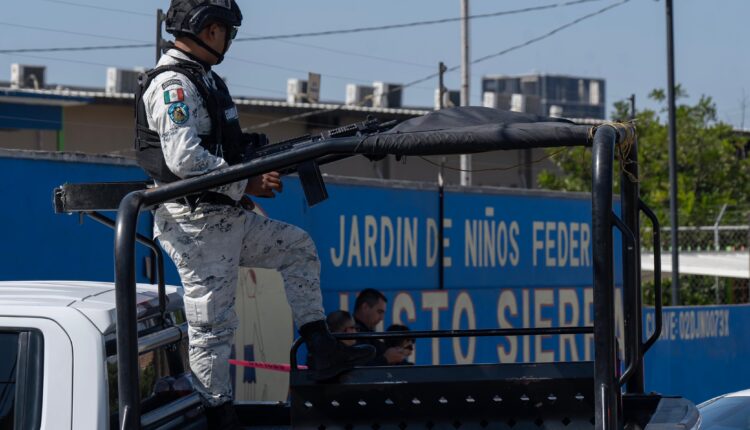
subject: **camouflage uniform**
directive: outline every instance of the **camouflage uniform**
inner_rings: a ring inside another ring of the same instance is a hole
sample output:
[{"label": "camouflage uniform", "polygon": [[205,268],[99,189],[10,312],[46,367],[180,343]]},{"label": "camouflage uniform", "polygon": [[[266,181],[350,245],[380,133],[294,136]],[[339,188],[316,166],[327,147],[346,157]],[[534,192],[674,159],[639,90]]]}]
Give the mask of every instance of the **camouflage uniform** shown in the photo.
[{"label": "camouflage uniform", "polygon": [[[319,284],[320,262],[313,242],[307,233],[297,227],[267,218],[239,207],[201,203],[192,213],[188,206],[176,203],[166,203],[155,211],[154,235],[176,265],[184,288],[185,309],[189,325],[190,363],[193,372],[200,383],[198,387],[209,405],[214,406],[231,400],[232,393],[228,360],[237,323],[234,305],[239,266],[278,269],[284,279],[285,291],[297,327],[325,319]],[[205,104],[190,80],[180,73],[168,71],[158,75],[145,92],[143,98],[150,128],[159,134],[166,164],[173,173],[182,178],[197,176],[229,166],[219,154],[212,154],[201,146],[199,136],[208,134],[212,125]],[[245,190],[246,180],[214,189],[238,201]],[[159,66],[190,60],[184,53],[173,49],[167,52],[159,62]],[[177,116],[165,92],[176,94],[179,88],[181,110]],[[215,87],[210,74],[206,74],[204,80]]]}]

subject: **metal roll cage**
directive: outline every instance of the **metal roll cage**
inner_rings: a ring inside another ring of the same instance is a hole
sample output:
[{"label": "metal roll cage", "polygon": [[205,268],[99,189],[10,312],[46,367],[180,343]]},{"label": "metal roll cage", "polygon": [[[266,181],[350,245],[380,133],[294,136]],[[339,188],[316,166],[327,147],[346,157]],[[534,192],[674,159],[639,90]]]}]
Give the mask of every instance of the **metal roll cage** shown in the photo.
[{"label": "metal roll cage", "polygon": [[[594,327],[439,331],[378,334],[372,337],[411,337],[508,336],[543,334],[568,334],[593,333],[595,349],[594,360],[595,430],[615,430],[621,427],[622,387],[629,394],[644,393],[643,355],[658,338],[662,323],[658,220],[639,198],[637,147],[632,126],[620,124],[607,124],[591,129],[592,139],[575,146],[592,146],[592,224],[594,311]],[[129,192],[120,202],[115,224],[115,275],[117,318],[117,341],[119,409],[120,428],[124,430],[138,429],[142,424],[139,393],[138,340],[136,309],[135,242],[141,242],[153,249],[157,257],[160,306],[163,311],[165,302],[162,253],[150,239],[141,236],[136,232],[139,212],[175,199],[274,170],[291,170],[301,165],[314,166],[360,153],[361,137],[341,137],[300,144],[289,151],[270,154],[220,171],[154,188],[144,188]],[[649,339],[643,343],[641,302],[639,216],[642,212],[654,224],[656,329]],[[613,231],[616,227],[622,234],[623,267],[625,372],[618,378],[614,314]],[[621,172],[621,217],[613,213],[613,175],[616,169],[615,156],[617,145],[630,139],[631,150],[619,152],[622,166],[627,166],[628,172]],[[111,225],[112,221],[92,211],[82,211],[101,223]],[[292,351],[292,366],[296,367],[296,350],[299,340]],[[528,147],[546,147],[542,142],[532,142]]]}]

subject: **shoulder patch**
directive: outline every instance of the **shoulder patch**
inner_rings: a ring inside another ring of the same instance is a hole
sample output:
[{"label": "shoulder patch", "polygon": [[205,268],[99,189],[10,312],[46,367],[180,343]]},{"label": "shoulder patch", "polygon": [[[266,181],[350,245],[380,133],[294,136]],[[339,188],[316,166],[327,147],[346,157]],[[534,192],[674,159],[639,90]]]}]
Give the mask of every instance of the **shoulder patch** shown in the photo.
[{"label": "shoulder patch", "polygon": [[188,121],[189,117],[189,108],[185,103],[181,102],[176,102],[169,107],[168,113],[170,118],[172,122],[178,125],[181,125]]},{"label": "shoulder patch", "polygon": [[182,87],[183,85],[182,81],[179,79],[170,79],[168,80],[162,84],[162,89],[166,90],[168,88],[171,86],[177,86]]},{"label": "shoulder patch", "polygon": [[168,90],[164,91],[163,96],[165,104],[170,104],[184,101],[184,89],[181,87]]}]

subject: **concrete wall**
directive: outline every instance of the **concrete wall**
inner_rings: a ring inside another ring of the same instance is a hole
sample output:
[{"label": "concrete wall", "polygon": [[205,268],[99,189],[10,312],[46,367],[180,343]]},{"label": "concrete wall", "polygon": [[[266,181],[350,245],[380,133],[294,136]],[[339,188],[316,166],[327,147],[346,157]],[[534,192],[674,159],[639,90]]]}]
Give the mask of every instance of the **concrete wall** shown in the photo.
[{"label": "concrete wall", "polygon": [[118,154],[127,155],[132,152],[134,137],[134,117],[132,105],[128,103],[120,105],[106,105],[102,104],[68,107],[64,108],[63,113],[64,150],[70,152],[81,152],[95,154]]},{"label": "concrete wall", "polygon": [[36,150],[53,151],[57,151],[57,142],[58,136],[56,131],[40,130],[0,130],[0,148],[11,149]]}]

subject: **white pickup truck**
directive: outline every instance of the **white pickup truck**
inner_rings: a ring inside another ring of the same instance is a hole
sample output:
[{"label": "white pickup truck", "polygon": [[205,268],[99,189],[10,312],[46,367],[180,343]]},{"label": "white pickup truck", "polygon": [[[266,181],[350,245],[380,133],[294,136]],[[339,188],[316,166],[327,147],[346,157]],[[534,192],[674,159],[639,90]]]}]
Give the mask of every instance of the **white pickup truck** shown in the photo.
[{"label": "white pickup truck", "polygon": [[[16,281],[0,283],[0,429],[34,429],[77,430],[117,428],[117,406],[115,324],[116,319],[114,286],[110,283],[59,281]],[[200,402],[196,394],[189,392],[189,382],[169,377],[169,369],[181,366],[184,330],[180,288],[167,287],[166,315],[175,325],[166,328],[162,325],[156,286],[138,284],[137,298],[141,383],[144,413],[141,422],[144,428],[172,422],[167,428],[205,428],[205,422],[200,413]],[[170,352],[179,359],[170,361]]]}]

